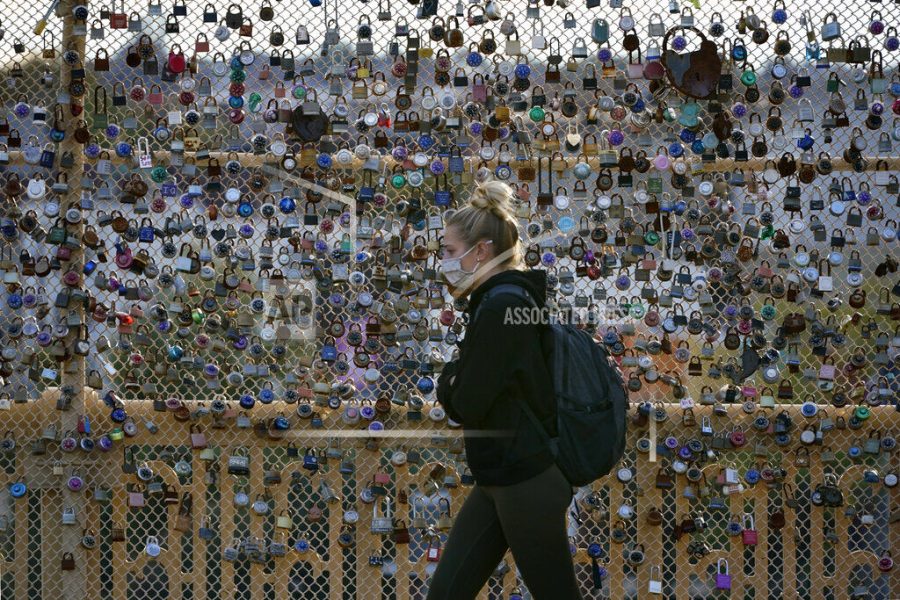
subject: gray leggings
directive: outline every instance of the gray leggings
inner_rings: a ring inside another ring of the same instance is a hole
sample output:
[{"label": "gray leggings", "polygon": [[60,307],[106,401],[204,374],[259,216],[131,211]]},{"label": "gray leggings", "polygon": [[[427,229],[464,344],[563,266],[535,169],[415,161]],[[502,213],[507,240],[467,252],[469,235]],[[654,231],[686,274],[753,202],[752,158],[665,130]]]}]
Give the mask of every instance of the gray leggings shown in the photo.
[{"label": "gray leggings", "polygon": [[568,541],[565,517],[574,490],[555,464],[542,473],[528,480],[509,486],[474,486],[456,516],[454,524],[429,585],[427,600],[474,600],[509,548],[533,600],[581,600]]}]

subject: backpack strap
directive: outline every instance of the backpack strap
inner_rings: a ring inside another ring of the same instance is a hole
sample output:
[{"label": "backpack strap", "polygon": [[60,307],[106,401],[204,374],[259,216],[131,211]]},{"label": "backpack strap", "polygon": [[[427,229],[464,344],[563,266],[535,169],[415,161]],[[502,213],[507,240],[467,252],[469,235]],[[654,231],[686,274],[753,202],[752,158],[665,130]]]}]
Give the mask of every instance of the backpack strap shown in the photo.
[{"label": "backpack strap", "polygon": [[472,323],[476,320],[484,304],[489,298],[497,295],[508,294],[524,299],[528,305],[536,308],[537,304],[526,289],[518,284],[507,283],[497,285],[485,292],[480,300],[479,305],[473,316]]}]

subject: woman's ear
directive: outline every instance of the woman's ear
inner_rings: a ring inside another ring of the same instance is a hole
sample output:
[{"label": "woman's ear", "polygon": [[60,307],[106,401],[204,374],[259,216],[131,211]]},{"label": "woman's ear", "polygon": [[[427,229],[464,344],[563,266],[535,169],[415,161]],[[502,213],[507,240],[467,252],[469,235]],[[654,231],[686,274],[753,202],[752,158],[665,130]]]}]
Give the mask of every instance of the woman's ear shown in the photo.
[{"label": "woman's ear", "polygon": [[493,248],[494,244],[489,240],[481,240],[477,243],[481,248],[477,251],[481,264],[490,260],[494,257]]}]

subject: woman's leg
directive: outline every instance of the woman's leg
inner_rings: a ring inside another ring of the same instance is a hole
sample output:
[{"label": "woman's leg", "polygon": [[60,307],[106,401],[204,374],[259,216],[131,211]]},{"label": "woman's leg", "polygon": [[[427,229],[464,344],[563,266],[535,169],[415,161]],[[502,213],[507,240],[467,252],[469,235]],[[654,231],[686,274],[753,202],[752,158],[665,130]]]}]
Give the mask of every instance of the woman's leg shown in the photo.
[{"label": "woman's leg", "polygon": [[534,600],[582,600],[578,587],[568,541],[565,516],[573,494],[572,487],[555,464],[534,478],[509,486],[492,486],[486,489],[487,494],[493,498],[501,525],[515,562]]},{"label": "woman's leg", "polygon": [[457,513],[445,547],[442,551],[435,573],[430,580],[426,600],[473,600],[487,582],[508,548],[493,502],[479,486],[475,485]]}]

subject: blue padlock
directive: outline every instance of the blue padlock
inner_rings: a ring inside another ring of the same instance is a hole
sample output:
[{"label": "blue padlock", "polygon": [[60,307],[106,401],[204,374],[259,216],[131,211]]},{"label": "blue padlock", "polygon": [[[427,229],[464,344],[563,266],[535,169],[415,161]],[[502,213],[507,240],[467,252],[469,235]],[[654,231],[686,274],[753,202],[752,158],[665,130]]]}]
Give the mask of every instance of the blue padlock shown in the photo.
[{"label": "blue padlock", "polygon": [[289,214],[295,212],[297,207],[297,204],[295,199],[289,196],[287,196],[282,198],[279,202],[279,208],[283,214]]},{"label": "blue padlock", "polygon": [[307,448],[304,453],[303,462],[303,468],[310,471],[317,471],[319,467],[318,457],[316,455],[314,449]]},{"label": "blue padlock", "polygon": [[259,401],[264,404],[269,404],[274,401],[275,397],[274,391],[270,388],[263,388],[259,394]]},{"label": "blue padlock", "polygon": [[424,394],[429,394],[434,390],[435,386],[433,378],[429,377],[420,377],[416,384],[418,390]]},{"label": "blue padlock", "polygon": [[7,298],[7,303],[10,308],[16,309],[21,308],[23,303],[22,296],[16,292],[10,294]]},{"label": "blue padlock", "polygon": [[18,499],[24,497],[27,492],[27,485],[23,482],[16,482],[10,486],[9,490],[12,497]]}]

